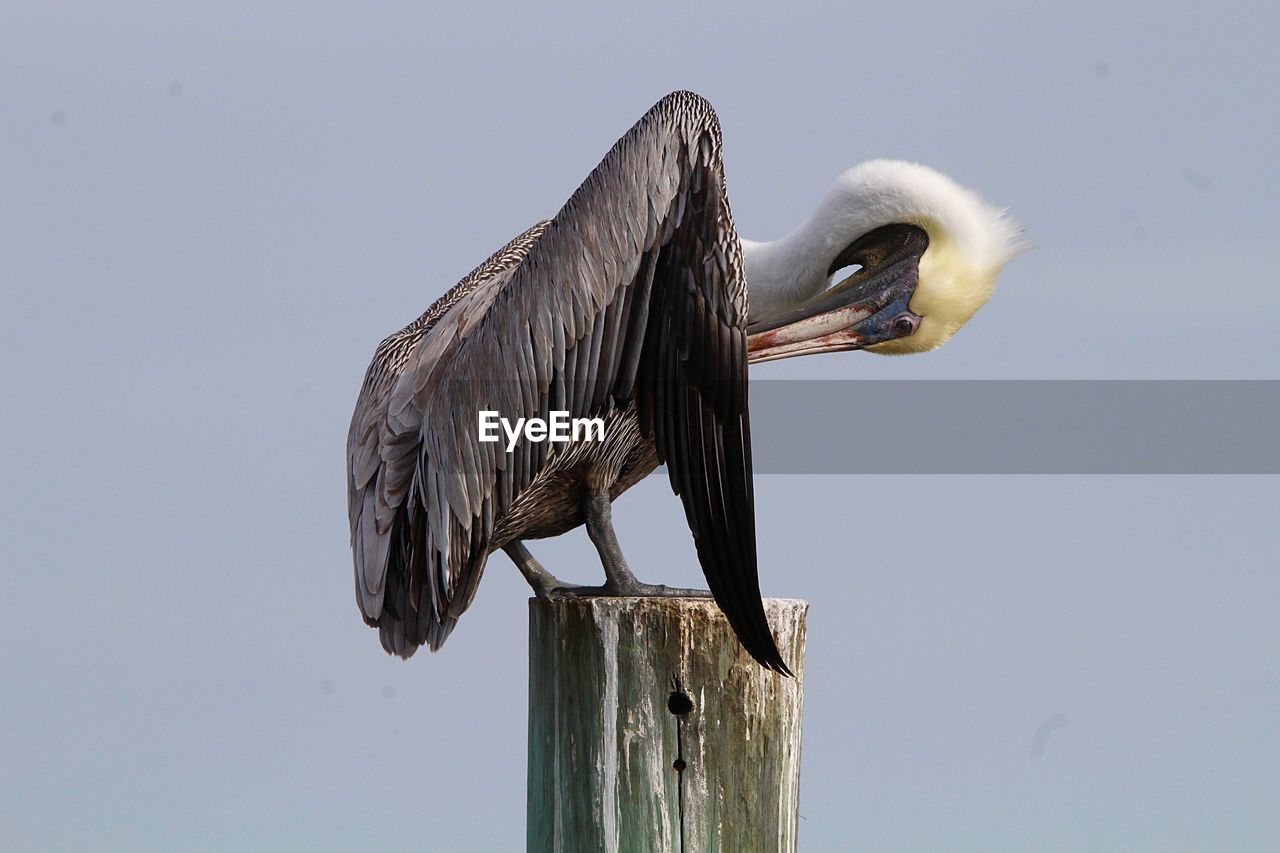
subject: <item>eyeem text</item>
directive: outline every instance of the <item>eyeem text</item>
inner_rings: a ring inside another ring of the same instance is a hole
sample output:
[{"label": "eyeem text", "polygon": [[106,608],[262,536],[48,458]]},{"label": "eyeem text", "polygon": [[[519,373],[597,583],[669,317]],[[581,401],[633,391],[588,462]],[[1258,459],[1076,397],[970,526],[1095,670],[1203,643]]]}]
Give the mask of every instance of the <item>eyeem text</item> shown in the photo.
[{"label": "eyeem text", "polygon": [[606,432],[603,418],[570,418],[568,411],[552,410],[548,419],[536,418],[519,418],[513,423],[496,411],[481,410],[478,419],[478,437],[481,442],[499,442],[505,433],[507,441],[506,450],[511,453],[521,436],[530,441],[541,442],[549,440],[553,442],[584,441],[602,441]]}]

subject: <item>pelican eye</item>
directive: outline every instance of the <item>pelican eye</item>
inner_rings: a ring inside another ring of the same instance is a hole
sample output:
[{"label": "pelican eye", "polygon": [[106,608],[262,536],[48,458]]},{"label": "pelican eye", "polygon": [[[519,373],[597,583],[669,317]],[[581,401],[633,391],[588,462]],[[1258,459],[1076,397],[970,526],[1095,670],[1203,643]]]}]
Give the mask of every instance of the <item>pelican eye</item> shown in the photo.
[{"label": "pelican eye", "polygon": [[893,320],[892,325],[893,331],[899,336],[907,336],[912,334],[918,329],[919,319],[908,314],[902,314]]}]

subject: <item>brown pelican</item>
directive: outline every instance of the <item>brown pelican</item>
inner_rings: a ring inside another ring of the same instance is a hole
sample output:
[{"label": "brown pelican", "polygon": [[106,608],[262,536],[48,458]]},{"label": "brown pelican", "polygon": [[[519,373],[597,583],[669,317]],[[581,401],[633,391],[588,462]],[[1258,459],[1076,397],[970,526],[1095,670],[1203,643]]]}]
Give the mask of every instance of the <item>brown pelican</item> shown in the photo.
[{"label": "brown pelican", "polygon": [[[748,652],[765,667],[787,673],[765,618],[758,588],[746,364],[803,354],[862,348],[888,353],[918,352],[940,346],[988,299],[1000,270],[1015,250],[1016,227],[969,192],[929,168],[882,160],[846,172],[807,223],[774,244],[739,241],[725,194],[720,129],[711,105],[693,93],[677,92],[658,102],[610,151],[554,218],[537,224],[496,252],[413,322],[378,346],[359,395],[348,438],[348,488],[357,603],[388,651],[407,658],[423,643],[438,650],[472,600],[489,554],[503,548],[539,595],[685,595],[697,592],[641,583],[629,571],[611,525],[611,501],[663,463],[684,506],[709,589]],[[573,588],[559,582],[530,555],[522,540],[556,536],[585,523],[607,575],[602,587]],[[604,438],[556,443],[522,440],[511,445],[479,441],[478,414],[543,419],[553,412],[604,420]],[[852,267],[856,271],[832,287],[832,277]]]}]

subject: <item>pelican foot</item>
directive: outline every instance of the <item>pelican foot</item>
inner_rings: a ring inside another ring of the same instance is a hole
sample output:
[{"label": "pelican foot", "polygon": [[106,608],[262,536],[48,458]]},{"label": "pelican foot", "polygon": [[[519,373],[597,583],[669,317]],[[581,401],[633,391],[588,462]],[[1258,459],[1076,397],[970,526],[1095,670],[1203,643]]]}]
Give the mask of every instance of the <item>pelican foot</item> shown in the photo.
[{"label": "pelican foot", "polygon": [[516,565],[531,587],[538,598],[546,600],[554,596],[557,589],[567,586],[543,567],[521,542],[517,541],[509,544],[503,548]]},{"label": "pelican foot", "polygon": [[622,584],[616,585],[608,583],[598,586],[561,586],[550,590],[551,597],[579,598],[592,597],[677,597],[710,598],[711,594],[709,590],[673,587],[657,584],[645,584],[637,581],[631,584]]}]

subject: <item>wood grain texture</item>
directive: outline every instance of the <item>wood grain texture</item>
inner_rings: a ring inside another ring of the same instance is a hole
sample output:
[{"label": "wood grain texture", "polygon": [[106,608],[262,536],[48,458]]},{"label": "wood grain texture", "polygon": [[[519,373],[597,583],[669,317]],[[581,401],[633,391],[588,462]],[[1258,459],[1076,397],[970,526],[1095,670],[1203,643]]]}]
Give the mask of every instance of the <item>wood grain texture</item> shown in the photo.
[{"label": "wood grain texture", "polygon": [[[528,851],[680,851],[682,786],[684,851],[795,851],[796,839],[807,602],[768,598],[764,607],[781,652],[796,674],[791,679],[763,669],[744,652],[719,608],[709,599],[593,598],[530,601]],[[686,769],[677,774],[677,720],[667,705],[677,675],[694,705],[679,733]]]}]

